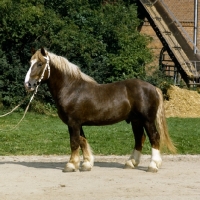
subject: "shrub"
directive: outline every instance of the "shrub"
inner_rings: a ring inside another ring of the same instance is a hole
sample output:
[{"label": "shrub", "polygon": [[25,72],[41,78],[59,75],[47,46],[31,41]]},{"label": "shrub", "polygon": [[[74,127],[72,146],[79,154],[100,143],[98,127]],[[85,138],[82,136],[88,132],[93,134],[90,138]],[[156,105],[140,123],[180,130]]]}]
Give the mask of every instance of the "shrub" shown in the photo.
[{"label": "shrub", "polygon": [[166,76],[161,70],[157,69],[155,69],[151,75],[146,75],[148,76],[144,77],[144,80],[161,89],[163,93],[164,99],[169,100],[169,96],[167,95],[167,91],[173,83],[173,79],[170,79],[172,78]]},{"label": "shrub", "polygon": [[[82,71],[91,76],[100,83],[105,83],[123,79],[136,77],[140,78],[145,76],[144,66],[152,59],[151,53],[147,46],[149,38],[140,34],[136,29],[140,22],[137,16],[137,6],[131,1],[95,1],[87,0],[83,1],[75,0],[23,0],[19,1],[13,0],[1,0],[0,5],[0,43],[1,47],[0,54],[0,96],[1,100],[5,106],[11,106],[17,103],[25,94],[23,83],[25,75],[29,67],[28,63],[31,56],[30,50],[33,46],[36,49],[43,46],[58,55],[65,56],[72,62],[78,65]],[[45,103],[52,103],[51,94],[47,92],[45,87],[40,87],[40,99]]]}]

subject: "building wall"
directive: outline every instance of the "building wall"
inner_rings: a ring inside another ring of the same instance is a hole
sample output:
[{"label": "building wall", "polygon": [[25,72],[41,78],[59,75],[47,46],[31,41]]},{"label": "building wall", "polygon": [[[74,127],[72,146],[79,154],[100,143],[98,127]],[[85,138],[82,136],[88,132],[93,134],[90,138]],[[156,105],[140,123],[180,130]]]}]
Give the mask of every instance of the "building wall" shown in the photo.
[{"label": "building wall", "polygon": [[[169,10],[181,24],[189,36],[190,40],[188,39],[186,40],[194,42],[194,8],[194,4],[195,0],[160,0],[167,6]],[[149,46],[152,50],[154,53],[155,58],[153,63],[150,64],[153,65],[158,66],[159,62],[159,58],[160,52],[163,46],[152,27],[150,25],[147,19],[145,19],[145,21],[142,27],[141,28],[141,32],[142,34],[146,34],[152,37],[153,39]],[[200,50],[200,27],[197,28],[197,46]],[[200,26],[200,1],[198,0],[198,25]],[[191,46],[193,46],[191,42],[189,42]],[[186,37],[188,36],[183,35]]]}]

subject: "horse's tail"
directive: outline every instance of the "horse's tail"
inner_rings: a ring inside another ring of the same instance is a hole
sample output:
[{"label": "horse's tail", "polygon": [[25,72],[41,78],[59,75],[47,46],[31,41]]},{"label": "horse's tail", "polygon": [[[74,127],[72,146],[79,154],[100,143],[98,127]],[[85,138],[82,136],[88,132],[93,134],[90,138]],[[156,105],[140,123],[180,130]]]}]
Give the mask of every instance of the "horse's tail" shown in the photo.
[{"label": "horse's tail", "polygon": [[159,104],[156,116],[156,124],[158,131],[160,135],[160,146],[166,146],[172,153],[176,153],[176,148],[171,139],[169,135],[166,120],[164,106],[162,91],[158,88],[156,86],[156,90],[158,94],[159,98]]}]

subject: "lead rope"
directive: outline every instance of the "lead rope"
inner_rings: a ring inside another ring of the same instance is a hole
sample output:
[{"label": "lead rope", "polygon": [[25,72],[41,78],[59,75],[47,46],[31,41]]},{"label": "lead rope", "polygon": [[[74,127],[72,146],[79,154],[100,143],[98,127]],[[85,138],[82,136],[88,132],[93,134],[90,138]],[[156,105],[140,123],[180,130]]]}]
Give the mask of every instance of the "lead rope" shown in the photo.
[{"label": "lead rope", "polygon": [[[46,71],[47,68],[48,72],[48,78],[50,77],[50,73],[49,58],[47,55],[46,57],[44,57],[47,62],[46,61],[46,65],[40,78],[38,81],[38,85],[37,85],[33,94],[31,97],[29,102],[25,110],[24,114],[18,123],[12,128],[7,130],[1,129],[0,130],[1,131],[11,131],[17,128],[24,118],[32,101],[38,90],[40,83],[41,85],[41,80],[43,79],[45,71]],[[6,116],[10,114],[14,111],[24,102],[28,95],[27,95],[24,100],[19,103],[16,107],[9,112],[3,115],[0,115],[0,117],[2,117]]]},{"label": "lead rope", "polygon": [[0,118],[3,117],[4,117],[10,114],[15,111],[18,107],[22,105],[28,96],[28,94],[18,105],[9,112],[5,114],[1,115],[0,114]]}]

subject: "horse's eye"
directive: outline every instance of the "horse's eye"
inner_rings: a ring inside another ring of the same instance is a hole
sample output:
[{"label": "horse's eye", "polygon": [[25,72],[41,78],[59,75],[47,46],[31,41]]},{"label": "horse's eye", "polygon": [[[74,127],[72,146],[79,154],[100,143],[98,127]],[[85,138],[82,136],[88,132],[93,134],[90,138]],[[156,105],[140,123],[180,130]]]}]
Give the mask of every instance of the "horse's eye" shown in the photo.
[{"label": "horse's eye", "polygon": [[40,63],[36,66],[41,67],[42,67],[42,63]]}]

